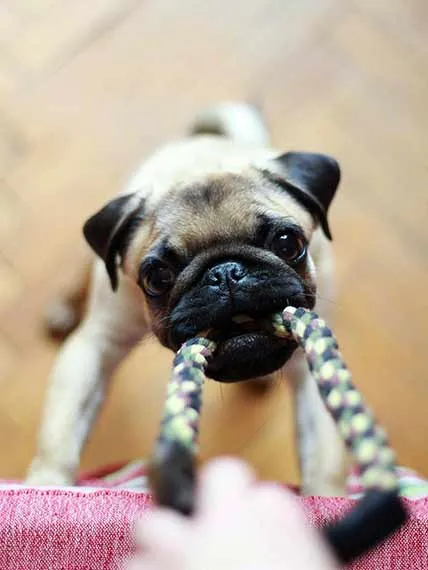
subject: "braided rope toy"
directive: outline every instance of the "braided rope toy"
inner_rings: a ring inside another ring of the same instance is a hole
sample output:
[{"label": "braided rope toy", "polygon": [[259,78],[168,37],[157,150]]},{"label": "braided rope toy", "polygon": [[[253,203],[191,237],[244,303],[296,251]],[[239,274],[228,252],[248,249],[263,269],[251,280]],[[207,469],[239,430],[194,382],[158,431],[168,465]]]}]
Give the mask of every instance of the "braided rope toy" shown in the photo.
[{"label": "braided rope toy", "polygon": [[[375,545],[401,526],[405,522],[406,513],[399,497],[399,485],[396,473],[395,454],[388,444],[386,433],[375,421],[371,413],[365,406],[361,395],[353,385],[351,375],[339,351],[336,339],[324,321],[315,313],[302,308],[287,307],[281,314],[274,315],[272,321],[272,333],[279,337],[291,337],[303,348],[311,372],[318,386],[320,394],[358,468],[360,478],[365,489],[365,496],[344,519],[325,529],[327,539],[342,562],[350,561]],[[198,449],[198,429],[206,367],[216,348],[215,342],[204,337],[197,337],[185,343],[177,353],[174,360],[172,376],[169,382],[160,433],[149,470],[151,486],[158,504],[172,508],[186,514],[191,514],[193,506],[193,494],[195,483],[195,460]]]}]

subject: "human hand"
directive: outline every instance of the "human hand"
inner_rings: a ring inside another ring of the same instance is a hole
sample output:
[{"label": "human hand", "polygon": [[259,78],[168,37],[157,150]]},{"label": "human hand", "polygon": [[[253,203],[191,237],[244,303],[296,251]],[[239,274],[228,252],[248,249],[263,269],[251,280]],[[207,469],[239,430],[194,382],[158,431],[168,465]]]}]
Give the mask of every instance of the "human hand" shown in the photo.
[{"label": "human hand", "polygon": [[252,470],[243,462],[232,459],[220,459],[212,462],[201,471],[194,517],[188,518],[163,508],[155,508],[138,524],[137,537],[140,553],[127,563],[126,570],[239,570],[335,570],[339,568],[321,537],[307,522],[298,501],[291,493],[272,483],[258,483]]}]

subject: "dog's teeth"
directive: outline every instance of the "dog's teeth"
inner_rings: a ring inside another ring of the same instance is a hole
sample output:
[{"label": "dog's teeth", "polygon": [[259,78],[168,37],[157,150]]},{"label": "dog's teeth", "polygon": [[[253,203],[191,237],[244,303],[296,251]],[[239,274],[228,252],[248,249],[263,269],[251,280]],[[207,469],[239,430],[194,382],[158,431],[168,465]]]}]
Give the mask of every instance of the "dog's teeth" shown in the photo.
[{"label": "dog's teeth", "polygon": [[233,317],[232,320],[233,321],[238,324],[241,324],[255,321],[250,316],[246,315],[237,315]]},{"label": "dog's teeth", "polygon": [[201,331],[198,335],[198,336],[207,338],[211,333],[212,331],[212,329],[208,329]]}]

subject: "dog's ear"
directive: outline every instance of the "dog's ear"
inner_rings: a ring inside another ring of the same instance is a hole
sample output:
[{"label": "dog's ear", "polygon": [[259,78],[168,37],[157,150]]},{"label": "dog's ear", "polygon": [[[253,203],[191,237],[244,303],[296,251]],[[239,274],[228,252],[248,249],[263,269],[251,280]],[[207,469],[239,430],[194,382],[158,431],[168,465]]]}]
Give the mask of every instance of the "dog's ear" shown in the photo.
[{"label": "dog's ear", "polygon": [[340,167],[335,159],[327,155],[303,152],[288,152],[272,160],[265,171],[275,182],[283,187],[317,219],[328,239],[332,239],[327,217],[328,211],[340,181]]},{"label": "dog's ear", "polygon": [[116,290],[118,285],[118,264],[121,257],[123,256],[135,223],[143,220],[144,216],[142,200],[133,194],[129,194],[116,198],[109,202],[99,211],[87,220],[83,228],[84,237],[96,254],[104,261],[111,284],[113,290]]}]

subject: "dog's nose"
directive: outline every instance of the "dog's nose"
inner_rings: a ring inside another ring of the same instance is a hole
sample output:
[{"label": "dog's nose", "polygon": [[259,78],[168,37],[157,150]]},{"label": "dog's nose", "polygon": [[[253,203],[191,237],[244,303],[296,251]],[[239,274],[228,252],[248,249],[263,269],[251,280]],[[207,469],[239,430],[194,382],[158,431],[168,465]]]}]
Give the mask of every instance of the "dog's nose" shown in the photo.
[{"label": "dog's nose", "polygon": [[240,262],[224,262],[214,266],[207,271],[206,278],[209,285],[220,287],[225,285],[229,286],[234,285],[243,279],[247,273],[246,269]]}]

